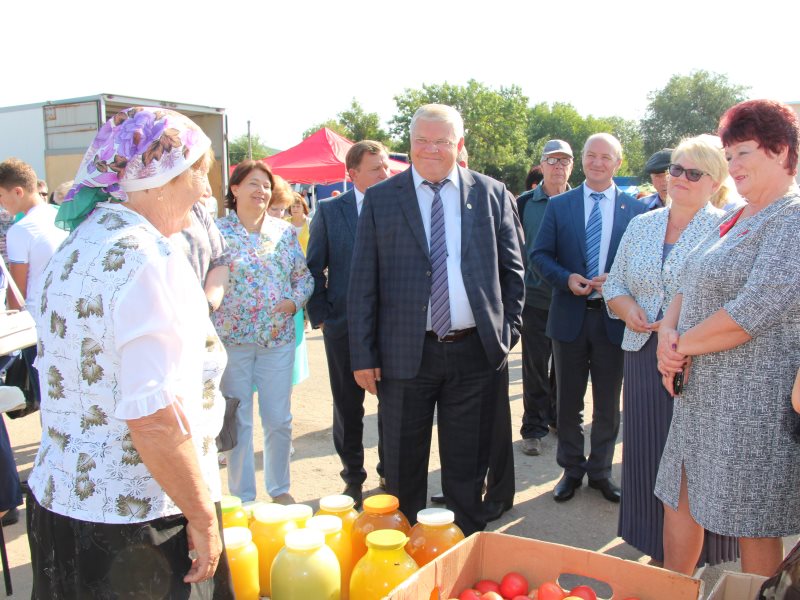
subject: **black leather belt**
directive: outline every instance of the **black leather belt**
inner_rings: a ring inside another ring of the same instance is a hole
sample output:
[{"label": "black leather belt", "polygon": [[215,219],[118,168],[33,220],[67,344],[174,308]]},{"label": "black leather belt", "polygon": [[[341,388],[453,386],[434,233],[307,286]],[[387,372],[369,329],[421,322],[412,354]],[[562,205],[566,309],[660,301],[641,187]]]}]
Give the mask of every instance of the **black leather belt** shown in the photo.
[{"label": "black leather belt", "polygon": [[603,299],[599,298],[589,299],[586,302],[586,308],[589,310],[603,310],[605,306]]},{"label": "black leather belt", "polygon": [[426,336],[433,338],[440,342],[451,343],[461,339],[470,335],[476,331],[476,327],[466,328],[466,329],[451,331],[448,334],[441,338],[434,332],[430,330],[426,330]]}]

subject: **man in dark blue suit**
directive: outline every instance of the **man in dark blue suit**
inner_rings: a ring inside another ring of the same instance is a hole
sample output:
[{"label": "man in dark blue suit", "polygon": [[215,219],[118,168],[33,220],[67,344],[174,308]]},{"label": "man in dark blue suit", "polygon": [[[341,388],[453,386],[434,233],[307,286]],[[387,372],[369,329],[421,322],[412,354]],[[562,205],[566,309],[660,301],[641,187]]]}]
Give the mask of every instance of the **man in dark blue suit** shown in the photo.
[{"label": "man in dark blue suit", "polygon": [[507,354],[518,339],[524,293],[521,230],[511,195],[501,183],[456,165],[456,156],[464,143],[463,120],[451,106],[425,105],[416,112],[410,123],[412,169],[368,189],[358,227],[348,299],[352,367],[357,383],[380,398],[387,490],[400,498],[400,507],[413,523],[426,504],[428,467],[434,408],[437,412],[443,491],[461,529],[468,535],[486,527],[486,514],[481,502],[481,490],[487,467],[499,382],[507,370]]},{"label": "man in dark blue suit", "polygon": [[[333,399],[333,430],[334,446],[343,466],[340,474],[346,485],[343,493],[353,497],[359,510],[362,502],[362,487],[367,475],[364,465],[364,449],[363,444],[364,390],[354,380],[351,369],[346,303],[357,223],[367,188],[388,178],[390,174],[388,154],[384,146],[379,142],[364,140],[353,145],[346,155],[345,164],[354,187],[340,196],[320,202],[310,228],[310,237],[307,250],[307,263],[315,282],[314,293],[306,306],[312,326],[322,329]],[[378,473],[382,481],[382,442],[380,433],[381,417],[378,413]]]},{"label": "man in dark blue suit", "polygon": [[[589,137],[584,146],[582,160],[586,180],[581,186],[553,198],[549,202],[529,258],[542,276],[554,288],[546,332],[553,342],[553,353],[556,371],[558,448],[557,459],[565,473],[554,489],[555,501],[568,501],[588,474],[589,486],[598,489],[608,501],[619,502],[621,489],[610,478],[615,444],[619,428],[619,402],[623,373],[623,353],[621,346],[625,322],[609,318],[602,296],[602,286],[611,267],[623,232],[633,217],[647,210],[646,206],[617,188],[612,179],[622,162],[622,149],[618,140],[609,134],[601,133]],[[585,393],[590,372],[594,406],[589,457],[585,457],[582,424]]]}]

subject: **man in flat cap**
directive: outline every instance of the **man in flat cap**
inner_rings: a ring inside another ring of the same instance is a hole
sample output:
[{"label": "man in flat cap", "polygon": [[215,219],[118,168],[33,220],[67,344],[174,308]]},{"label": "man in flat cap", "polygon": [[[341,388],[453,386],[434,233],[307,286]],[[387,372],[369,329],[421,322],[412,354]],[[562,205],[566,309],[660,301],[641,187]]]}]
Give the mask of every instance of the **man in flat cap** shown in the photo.
[{"label": "man in flat cap", "polygon": [[667,192],[669,177],[668,170],[671,159],[672,149],[666,148],[656,152],[650,157],[646,163],[645,168],[646,173],[650,176],[651,182],[656,189],[656,193],[640,199],[647,206],[649,210],[665,207],[667,203]]},{"label": "man in flat cap", "polygon": [[[522,453],[536,457],[542,450],[542,439],[548,434],[549,428],[556,428],[556,390],[554,369],[550,366],[551,342],[545,333],[552,293],[551,285],[545,281],[529,259],[526,265],[525,279],[526,297],[523,313],[522,342],[522,368],[524,412],[520,431],[522,438]],[[543,179],[539,186],[521,195],[518,199],[518,205],[522,206],[520,216],[525,234],[525,255],[530,257],[549,199],[570,189],[568,181],[573,167],[573,151],[566,141],[554,139],[545,143],[540,163]]]}]

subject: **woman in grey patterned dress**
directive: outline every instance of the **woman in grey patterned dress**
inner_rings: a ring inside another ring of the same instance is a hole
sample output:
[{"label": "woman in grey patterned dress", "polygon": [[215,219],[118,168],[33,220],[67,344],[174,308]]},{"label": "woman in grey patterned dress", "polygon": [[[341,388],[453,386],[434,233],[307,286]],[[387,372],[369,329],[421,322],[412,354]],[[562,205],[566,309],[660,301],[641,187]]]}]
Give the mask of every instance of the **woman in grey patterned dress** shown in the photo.
[{"label": "woman in grey patterned dress", "polygon": [[665,387],[673,394],[673,376],[683,368],[686,375],[684,392],[676,397],[673,417],[656,484],[656,494],[665,505],[664,543],[666,568],[691,574],[703,543],[703,529],[739,538],[743,571],[770,576],[783,559],[782,537],[800,532],[800,442],[796,434],[799,417],[791,408],[791,390],[800,361],[800,234],[800,193],[793,179],[797,171],[800,122],[792,109],[776,102],[760,100],[741,103],[722,116],[720,130],[732,178],[748,204],[729,213],[717,232],[712,232],[685,262],[683,287],[664,316],[659,332],[658,363]]}]

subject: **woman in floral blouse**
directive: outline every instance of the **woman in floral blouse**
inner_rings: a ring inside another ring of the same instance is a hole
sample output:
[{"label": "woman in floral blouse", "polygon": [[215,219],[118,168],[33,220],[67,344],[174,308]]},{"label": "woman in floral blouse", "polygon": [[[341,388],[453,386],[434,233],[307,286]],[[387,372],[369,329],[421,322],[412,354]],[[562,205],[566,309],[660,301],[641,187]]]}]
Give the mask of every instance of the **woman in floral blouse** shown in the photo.
[{"label": "woman in floral blouse", "polygon": [[261,162],[249,160],[239,164],[232,175],[226,199],[230,213],[216,222],[228,245],[232,256],[229,290],[214,317],[215,324],[228,352],[229,360],[221,384],[223,393],[240,400],[237,416],[238,444],[228,454],[228,482],[231,493],[248,502],[256,498],[253,440],[253,386],[257,388],[264,439],[264,473],[267,492],[278,503],[291,503],[289,462],[291,445],[292,420],[290,403],[295,346],[294,314],[304,306],[313,291],[313,280],[307,268],[301,247],[291,224],[266,215],[274,183],[270,169]]}]

